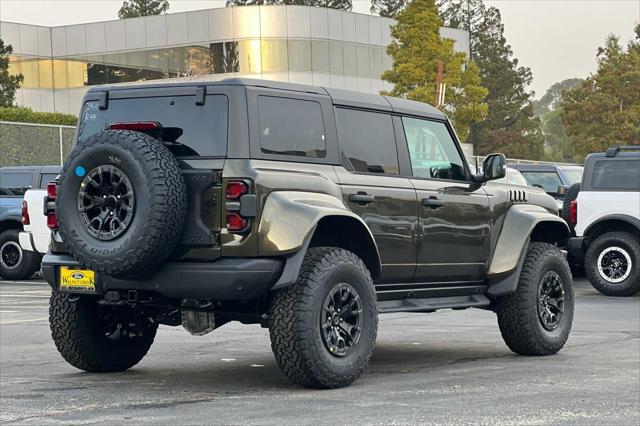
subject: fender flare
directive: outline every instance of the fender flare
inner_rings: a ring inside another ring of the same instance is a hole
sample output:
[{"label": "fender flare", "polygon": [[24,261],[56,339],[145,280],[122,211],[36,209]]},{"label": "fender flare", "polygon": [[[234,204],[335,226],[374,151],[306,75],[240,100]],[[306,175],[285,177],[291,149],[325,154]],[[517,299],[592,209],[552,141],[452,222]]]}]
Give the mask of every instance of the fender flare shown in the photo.
[{"label": "fender flare", "polygon": [[552,226],[561,234],[552,236],[552,242],[564,242],[570,235],[569,227],[563,219],[550,213],[544,208],[533,205],[516,205],[511,207],[507,214],[495,247],[488,274],[489,278],[488,295],[495,297],[511,293],[516,289],[528,247],[534,233],[539,226]]},{"label": "fender flare", "polygon": [[593,222],[584,230],[583,235],[587,235],[594,227],[606,221],[611,220],[616,220],[628,223],[636,228],[640,231],[640,219],[629,215],[623,214],[609,214],[611,215],[606,215],[599,218]]},{"label": "fender flare", "polygon": [[[283,256],[286,260],[286,265],[279,279],[271,289],[279,289],[295,283],[305,255],[320,221],[327,217],[338,216],[353,220],[362,225],[368,236],[369,241],[375,249],[376,262],[379,269],[380,257],[373,235],[362,219],[354,213],[347,209],[340,199],[327,194],[291,191],[274,191],[268,195],[263,208],[258,230],[258,253],[260,257]],[[371,271],[374,276],[380,271]]]}]

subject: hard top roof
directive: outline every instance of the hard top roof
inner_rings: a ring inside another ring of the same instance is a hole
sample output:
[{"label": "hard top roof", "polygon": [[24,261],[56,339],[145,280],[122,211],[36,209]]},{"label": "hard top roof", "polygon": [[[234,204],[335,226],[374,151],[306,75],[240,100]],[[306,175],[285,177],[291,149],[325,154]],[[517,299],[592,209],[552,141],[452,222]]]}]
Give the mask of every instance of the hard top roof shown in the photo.
[{"label": "hard top roof", "polygon": [[514,168],[520,171],[531,172],[551,172],[555,171],[559,169],[564,170],[578,170],[584,168],[580,165],[566,165],[544,164],[524,164],[510,164],[510,167]]},{"label": "hard top roof", "polygon": [[259,87],[287,91],[328,95],[334,104],[343,106],[365,108],[440,119],[446,119],[444,114],[432,106],[421,102],[369,93],[330,88],[301,84],[249,78],[230,78],[217,81],[210,81],[202,80],[196,81],[110,85],[94,86],[90,88],[88,93],[129,90],[155,89],[175,87],[230,86],[244,86]]}]

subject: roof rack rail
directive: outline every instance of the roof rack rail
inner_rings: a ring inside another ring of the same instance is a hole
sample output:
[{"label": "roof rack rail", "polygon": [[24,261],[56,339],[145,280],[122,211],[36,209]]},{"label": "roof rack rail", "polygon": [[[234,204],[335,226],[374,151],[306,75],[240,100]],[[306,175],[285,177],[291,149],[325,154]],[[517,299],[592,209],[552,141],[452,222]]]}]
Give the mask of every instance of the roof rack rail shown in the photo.
[{"label": "roof rack rail", "polygon": [[640,150],[640,145],[636,146],[615,146],[607,149],[606,153],[606,157],[614,157],[621,151],[623,151]]}]

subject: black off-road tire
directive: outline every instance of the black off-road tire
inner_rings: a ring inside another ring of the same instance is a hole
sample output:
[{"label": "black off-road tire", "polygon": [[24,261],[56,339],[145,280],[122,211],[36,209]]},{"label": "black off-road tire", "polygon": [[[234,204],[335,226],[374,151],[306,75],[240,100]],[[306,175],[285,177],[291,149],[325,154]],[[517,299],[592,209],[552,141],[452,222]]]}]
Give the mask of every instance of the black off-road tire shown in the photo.
[{"label": "black off-road tire", "polygon": [[[187,194],[185,181],[175,158],[163,144],[151,136],[138,132],[117,130],[94,134],[78,144],[66,162],[59,180],[56,204],[58,224],[65,246],[81,264],[93,270],[113,275],[137,274],[153,270],[167,258],[175,249],[183,230],[187,207]],[[78,205],[78,195],[85,175],[100,166],[110,166],[118,168],[130,181],[135,197],[133,217],[127,228],[116,238],[109,240],[98,239],[88,231],[88,227],[81,217]]]},{"label": "black off-road tire", "polygon": [[157,329],[157,324],[146,323],[145,328],[137,333],[136,337],[124,336],[117,340],[113,340],[106,336],[103,327],[103,321],[98,314],[99,310],[94,297],[72,295],[54,291],[50,300],[49,318],[51,333],[55,344],[59,352],[68,363],[77,368],[89,372],[117,372],[126,370],[134,366],[146,355],[154,340]]},{"label": "black off-road tire", "polygon": [[[361,259],[353,253],[343,249],[326,247],[310,248],[307,253],[296,284],[278,292],[271,301],[269,325],[272,349],[278,364],[285,376],[294,383],[308,388],[338,388],[347,386],[356,380],[363,372],[368,363],[374,348],[377,332],[378,321],[375,292],[370,274]],[[362,330],[359,339],[345,356],[339,357],[329,352],[323,340],[320,324],[320,314],[325,298],[338,283],[347,283],[357,291],[362,303]]]},{"label": "black off-road tire", "polygon": [[562,208],[560,212],[560,216],[566,221],[573,235],[574,233],[575,225],[571,221],[571,202],[576,200],[580,191],[581,183],[576,183],[571,185],[564,196]]},{"label": "black off-road tire", "polygon": [[[555,354],[563,347],[567,340],[571,329],[574,311],[574,298],[572,276],[568,265],[562,253],[556,246],[547,243],[533,242],[529,246],[517,288],[514,293],[498,298],[495,302],[494,307],[502,337],[509,348],[516,354],[538,356]],[[550,271],[555,272],[561,280],[564,291],[564,313],[558,324],[557,328],[551,331],[543,326],[538,313],[538,288],[545,274]]]},{"label": "black off-road tire", "polygon": [[[632,296],[640,292],[640,240],[635,235],[625,232],[608,232],[596,238],[590,243],[585,256],[585,269],[586,275],[593,287],[601,293],[608,296]],[[629,256],[631,260],[631,270],[629,275],[625,280],[615,283],[609,282],[599,273],[598,262],[600,254],[606,249],[611,247],[618,247],[623,249]]]},{"label": "black off-road tire", "polygon": [[[8,250],[10,244],[12,250],[18,252],[20,257],[17,264],[6,264],[0,260],[0,277],[7,280],[22,280],[27,279],[33,276],[35,272],[39,269],[41,261],[41,256],[35,252],[22,249],[19,242],[19,229],[9,229],[0,233],[0,249],[4,248]],[[0,256],[4,253],[0,252]]]}]

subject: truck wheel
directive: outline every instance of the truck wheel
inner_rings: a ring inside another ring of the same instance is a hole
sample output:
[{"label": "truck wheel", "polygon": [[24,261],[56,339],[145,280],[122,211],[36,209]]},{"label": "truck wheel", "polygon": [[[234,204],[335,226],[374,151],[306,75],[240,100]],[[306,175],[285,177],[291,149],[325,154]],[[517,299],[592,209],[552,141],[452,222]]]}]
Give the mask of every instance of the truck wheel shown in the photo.
[{"label": "truck wheel", "polygon": [[595,289],[608,296],[632,296],[640,291],[640,242],[636,236],[626,232],[609,232],[598,237],[590,243],[585,256],[585,269],[587,277]]},{"label": "truck wheel", "polygon": [[173,252],[181,236],[185,220],[187,205],[186,185],[177,161],[165,145],[152,137],[139,132],[127,131],[105,131],[91,136],[81,142],[71,153],[60,176],[56,207],[57,218],[62,238],[68,249],[79,262],[90,269],[112,275],[138,274],[153,270]]},{"label": "truck wheel", "polygon": [[293,383],[310,388],[337,388],[349,385],[360,376],[368,363],[375,345],[378,321],[375,292],[370,274],[361,259],[352,252],[337,248],[319,247],[308,250],[296,284],[277,292],[271,303],[269,324],[272,349],[278,364],[282,371]]},{"label": "truck wheel", "polygon": [[497,299],[495,305],[500,330],[505,343],[513,352],[523,355],[548,355],[557,353],[564,345],[568,338],[571,329],[574,311],[574,298],[571,271],[562,253],[556,246],[546,243],[532,242],[528,249],[516,292]]},{"label": "truck wheel", "polygon": [[76,368],[90,372],[115,372],[127,370],[138,363],[147,353],[155,338],[157,325],[137,311],[127,307],[114,307],[98,305],[92,296],[78,296],[53,291],[50,301],[49,320],[52,337],[59,352],[67,362]]},{"label": "truck wheel", "polygon": [[20,231],[16,229],[9,229],[0,233],[0,277],[9,280],[21,280],[30,278],[38,270],[41,260],[40,255],[35,252],[21,249],[18,236]]}]

